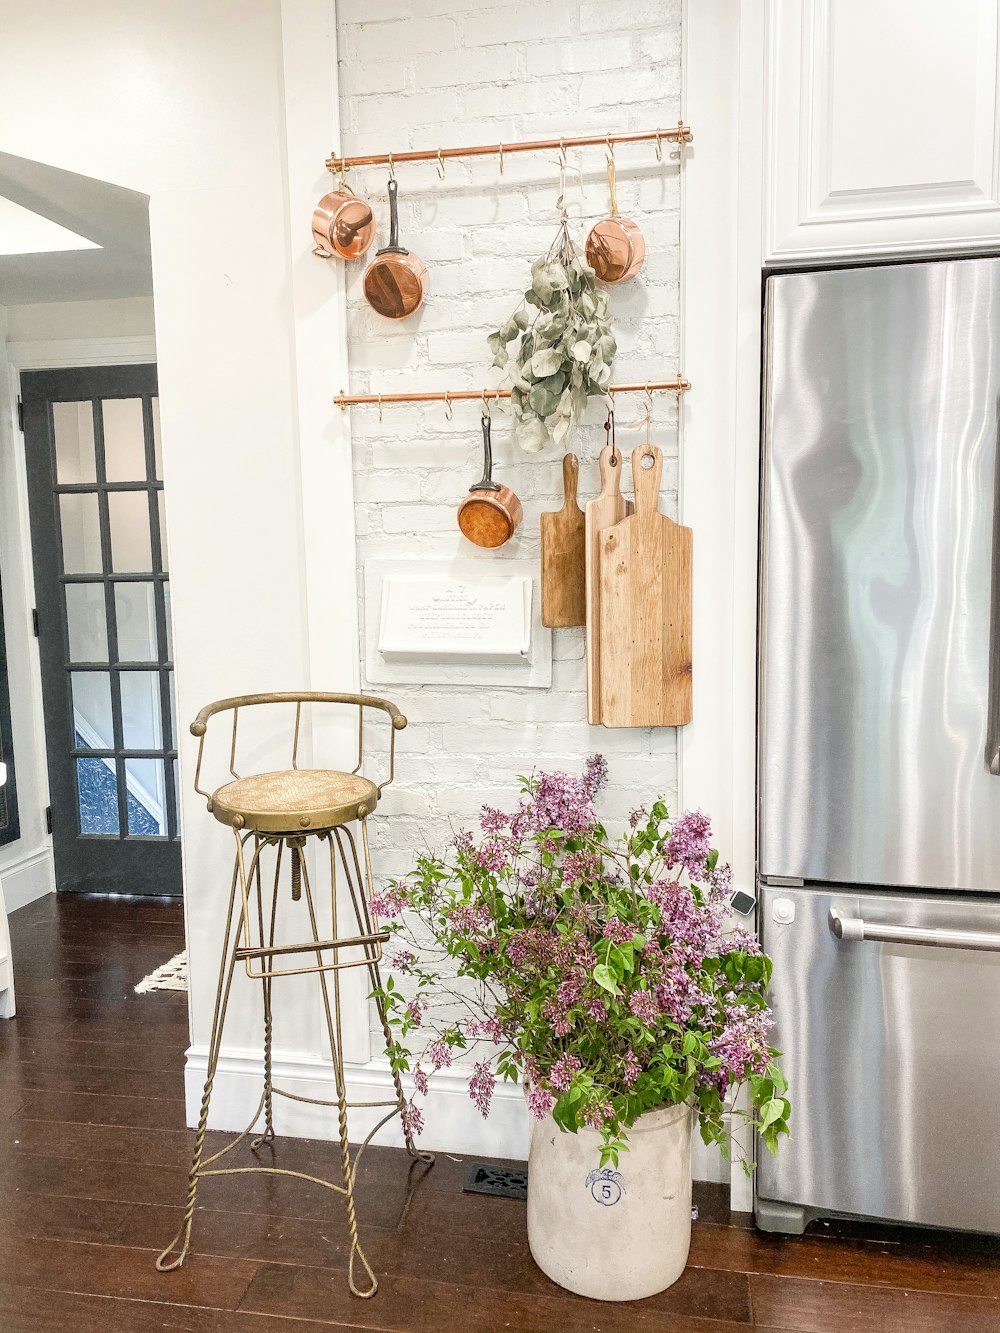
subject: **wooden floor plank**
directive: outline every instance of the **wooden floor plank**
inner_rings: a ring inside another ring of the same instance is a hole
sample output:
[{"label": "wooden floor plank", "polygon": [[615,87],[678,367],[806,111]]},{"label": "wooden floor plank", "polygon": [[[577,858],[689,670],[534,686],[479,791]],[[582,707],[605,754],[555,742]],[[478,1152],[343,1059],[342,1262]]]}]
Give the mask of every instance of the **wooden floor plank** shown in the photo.
[{"label": "wooden floor plank", "polygon": [[[76,1295],[5,1285],[0,1282],[0,1327],[7,1333],[316,1333],[317,1323],[283,1318],[234,1313],[215,1310],[111,1298]],[[357,1333],[361,1326],[352,1323],[329,1324],[328,1327]]]},{"label": "wooden floor plank", "polygon": [[0,1282],[16,1274],[18,1285],[52,1291],[133,1299],[162,1301],[168,1292],[171,1304],[203,1306],[221,1310],[235,1310],[259,1267],[251,1262],[206,1257],[169,1275],[158,1273],[154,1266],[155,1252],[97,1244],[80,1244],[24,1237],[0,1241]]},{"label": "wooden floor plank", "polygon": [[[979,1297],[850,1284],[841,1282],[755,1274],[750,1279],[753,1310],[759,1322],[801,1333],[918,1333],[996,1333],[1000,1328],[1000,1300]],[[271,1270],[262,1267],[259,1277]]]},{"label": "wooden floor plank", "polygon": [[259,1313],[286,1313],[295,1317],[325,1321],[353,1317],[364,1327],[392,1330],[396,1333],[441,1333],[449,1328],[467,1333],[496,1333],[501,1329],[515,1329],[522,1333],[552,1333],[563,1328],[578,1333],[669,1333],[747,1333],[748,1323],[663,1313],[644,1302],[611,1304],[574,1297],[553,1286],[551,1295],[515,1293],[390,1275],[380,1280],[378,1297],[360,1309],[345,1288],[341,1273],[285,1265],[261,1267],[239,1309]]}]

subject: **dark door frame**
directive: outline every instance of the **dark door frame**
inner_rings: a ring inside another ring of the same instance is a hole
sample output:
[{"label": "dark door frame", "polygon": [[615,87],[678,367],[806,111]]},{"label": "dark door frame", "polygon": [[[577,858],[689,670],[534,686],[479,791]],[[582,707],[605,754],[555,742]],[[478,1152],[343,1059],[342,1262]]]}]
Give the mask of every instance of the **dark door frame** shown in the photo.
[{"label": "dark door frame", "polygon": [[[150,398],[157,394],[156,365],[122,365],[21,372],[32,553],[38,611],[38,634],[57,890],[180,895],[181,863],[174,779],[177,738],[172,733],[165,589],[168,579],[161,556],[160,513]],[[70,657],[63,587],[74,582],[103,584],[108,642],[108,662],[73,663],[73,670],[109,672],[114,744],[102,751],[77,745],[71,693]],[[135,482],[108,482],[105,476],[102,417],[96,400],[143,397],[144,444],[147,479]],[[93,401],[97,482],[57,485],[52,402]],[[108,495],[131,491],[148,495],[153,570],[134,573],[113,573]],[[64,574],[59,506],[61,495],[97,492],[103,574]],[[159,661],[119,662],[114,587],[129,582],[153,584]],[[159,750],[125,749],[118,679],[128,671],[158,671],[162,741]],[[162,759],[167,837],[130,834],[125,760]],[[76,773],[79,759],[99,759],[114,771],[118,816],[118,833],[81,833]]]}]

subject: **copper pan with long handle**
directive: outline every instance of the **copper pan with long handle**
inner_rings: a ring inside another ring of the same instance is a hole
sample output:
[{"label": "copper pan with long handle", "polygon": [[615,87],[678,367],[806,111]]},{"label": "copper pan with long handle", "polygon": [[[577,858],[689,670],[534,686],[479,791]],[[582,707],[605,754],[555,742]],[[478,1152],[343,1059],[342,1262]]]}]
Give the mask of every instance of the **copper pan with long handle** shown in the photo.
[{"label": "copper pan with long handle", "polygon": [[502,546],[510,539],[522,520],[523,512],[521,501],[510,488],[494,481],[492,475],[491,425],[489,413],[484,410],[482,418],[484,457],[484,477],[469,488],[469,493],[461,502],[458,512],[458,524],[465,537],[478,546],[492,549]]},{"label": "copper pan with long handle", "polygon": [[427,288],[427,269],[420,258],[400,245],[398,239],[397,181],[393,177],[388,184],[390,212],[390,238],[388,246],[379,250],[364,275],[364,293],[369,304],[377,313],[386,318],[396,320],[405,318],[415,313],[422,304]]}]

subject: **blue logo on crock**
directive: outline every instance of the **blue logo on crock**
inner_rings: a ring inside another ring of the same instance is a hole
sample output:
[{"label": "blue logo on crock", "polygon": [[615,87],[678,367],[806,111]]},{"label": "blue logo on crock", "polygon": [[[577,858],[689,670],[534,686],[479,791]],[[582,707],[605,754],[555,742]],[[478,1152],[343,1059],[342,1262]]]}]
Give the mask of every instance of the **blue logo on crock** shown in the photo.
[{"label": "blue logo on crock", "polygon": [[618,1203],[625,1190],[625,1184],[623,1176],[618,1172],[607,1167],[599,1170],[592,1170],[587,1177],[586,1184],[589,1189],[594,1200],[604,1206],[612,1206]]}]

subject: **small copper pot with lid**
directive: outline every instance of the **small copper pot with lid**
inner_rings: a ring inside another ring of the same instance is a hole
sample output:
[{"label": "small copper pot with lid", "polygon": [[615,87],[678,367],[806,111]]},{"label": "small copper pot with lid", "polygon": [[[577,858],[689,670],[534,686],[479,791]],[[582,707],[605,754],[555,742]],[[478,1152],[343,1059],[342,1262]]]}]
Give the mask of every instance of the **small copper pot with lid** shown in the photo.
[{"label": "small copper pot with lid", "polygon": [[398,244],[398,232],[397,181],[392,177],[388,184],[390,211],[390,238],[388,246],[379,250],[364,275],[364,293],[369,305],[379,314],[388,319],[402,319],[414,314],[422,304],[427,288],[427,268],[419,257]]},{"label": "small copper pot with lid", "polygon": [[314,253],[323,258],[338,257],[347,260],[359,258],[366,253],[375,238],[376,224],[372,210],[368,203],[353,192],[342,177],[338,188],[321,199],[313,213],[312,232],[316,247]]},{"label": "small copper pot with lid", "polygon": [[486,548],[498,548],[507,542],[520,524],[523,514],[521,502],[511,489],[494,481],[492,475],[491,422],[488,411],[483,411],[482,421],[484,456],[484,477],[468,489],[469,493],[461,502],[458,512],[458,524],[465,537],[478,546]]},{"label": "small copper pot with lid", "polygon": [[611,216],[594,225],[588,236],[585,248],[586,259],[599,280],[607,284],[615,284],[632,278],[639,272],[644,262],[646,250],[644,238],[637,224],[630,219],[620,216],[618,212],[615,183],[615,163],[613,155],[609,154],[607,166],[611,205]]}]

